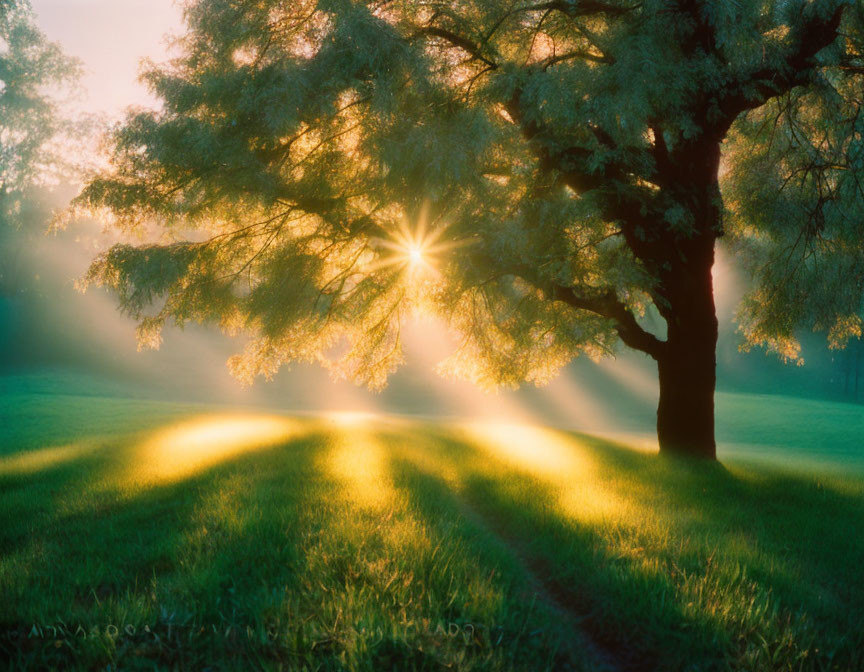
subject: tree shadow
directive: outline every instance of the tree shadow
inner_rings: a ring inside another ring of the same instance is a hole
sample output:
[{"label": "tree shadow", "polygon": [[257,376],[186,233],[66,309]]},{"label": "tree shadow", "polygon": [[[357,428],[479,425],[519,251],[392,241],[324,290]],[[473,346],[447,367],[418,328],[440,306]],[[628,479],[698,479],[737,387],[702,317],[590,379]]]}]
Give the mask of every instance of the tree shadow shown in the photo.
[{"label": "tree shadow", "polygon": [[[538,474],[530,460],[517,464],[481,441],[431,424],[411,423],[410,428],[377,426],[369,433],[383,450],[385,478],[394,492],[371,507],[351,500],[341,480],[327,469],[333,430],[319,427],[291,440],[230,456],[180,480],[127,490],[96,487],[117,464],[109,449],[99,449],[36,471],[1,477],[0,538],[4,602],[13,606],[0,614],[0,632],[54,623],[140,628],[135,635],[49,646],[39,637],[11,649],[0,636],[1,651],[25,665],[94,667],[143,659],[167,667],[201,668],[216,659],[232,665],[375,669],[438,669],[443,663],[503,669],[580,669],[566,630],[556,623],[562,607],[600,652],[612,652],[617,669],[779,669],[796,659],[801,669],[856,668],[864,642],[854,620],[864,592],[858,575],[864,543],[855,533],[864,521],[861,486],[841,480],[824,481],[756,469],[659,459],[610,442],[572,433],[552,436],[561,463],[573,469],[573,488],[563,486],[555,467]],[[525,595],[525,583],[540,580],[558,605],[540,605]],[[458,642],[432,631],[435,625],[472,627],[472,642]],[[347,449],[359,449],[361,430],[345,429]],[[606,497],[608,507],[589,501]]]},{"label": "tree shadow", "polygon": [[[0,544],[6,578],[1,584],[5,608],[0,616],[0,649],[23,667],[103,667],[108,662],[146,660],[170,667],[202,669],[216,657],[239,664],[261,656],[292,657],[291,651],[277,642],[285,595],[301,595],[306,562],[304,544],[323,520],[309,514],[310,489],[316,487],[317,459],[323,438],[314,432],[296,439],[238,454],[176,482],[156,483],[130,491],[114,488],[92,489],[116,464],[111,455],[99,451],[31,473],[3,477],[4,506],[0,515]],[[32,637],[33,630],[55,633],[62,623],[64,636]],[[57,649],[50,645],[55,639],[64,643]]]},{"label": "tree shadow", "polygon": [[[7,510],[9,518],[21,518],[24,535],[16,534],[13,554],[3,560],[5,576],[0,575],[0,595],[9,608],[0,619],[0,654],[23,668],[89,669],[148,664],[172,669],[237,668],[438,670],[454,661],[502,656],[487,638],[448,634],[451,621],[460,622],[496,603],[497,584],[489,575],[465,576],[476,567],[445,539],[428,533],[397,493],[381,507],[368,507],[352,500],[330,463],[335,443],[352,439],[349,431],[320,428],[297,439],[235,455],[179,480],[125,490],[99,487],[118,473],[111,455],[90,455],[11,479],[10,490],[50,496],[47,505],[35,510],[23,499]],[[507,669],[534,670],[537,651],[514,651]],[[31,627],[53,632],[60,621],[72,632],[31,637]],[[96,637],[76,638],[78,625],[101,630]],[[13,539],[2,529],[0,544]],[[57,508],[59,500],[76,506]]]},{"label": "tree shadow", "polygon": [[598,515],[581,515],[579,507],[563,508],[561,486],[492,456],[477,443],[441,430],[423,449],[435,453],[438,476],[428,457],[409,451],[396,466],[408,488],[437,489],[441,498],[452,492],[454,478],[445,479],[439,474],[456,472],[462,496],[507,543],[527,548],[528,564],[578,612],[592,639],[615,652],[622,669],[727,669],[746,662],[750,669],[827,669],[836,664],[851,669],[861,663],[862,635],[857,625],[857,604],[864,603],[864,586],[858,572],[864,557],[864,541],[854,533],[864,522],[864,499],[860,485],[757,469],[660,458],[585,435],[566,435],[581,460],[590,455],[590,482],[573,484],[591,494],[603,493],[617,505]]}]

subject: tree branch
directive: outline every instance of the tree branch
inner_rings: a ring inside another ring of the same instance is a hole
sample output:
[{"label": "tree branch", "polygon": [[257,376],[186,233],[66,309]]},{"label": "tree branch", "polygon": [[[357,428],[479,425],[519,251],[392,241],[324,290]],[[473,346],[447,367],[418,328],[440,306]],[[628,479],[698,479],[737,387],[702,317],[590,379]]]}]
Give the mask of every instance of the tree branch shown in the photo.
[{"label": "tree branch", "polygon": [[787,92],[794,87],[805,83],[816,66],[815,56],[835,41],[846,5],[839,5],[829,17],[819,16],[818,6],[814,3],[808,6],[810,10],[795,28],[791,42],[778,56],[779,65],[762,68],[751,73],[725,96],[720,101],[721,118],[717,126],[721,138],[739,115],[743,112],[760,107],[770,99]]},{"label": "tree branch", "polygon": [[555,285],[552,289],[552,299],[561,301],[574,308],[589,311],[611,320],[615,323],[615,328],[622,342],[626,345],[647,354],[656,360],[661,357],[665,349],[665,343],[639,325],[634,315],[617,296],[614,290],[610,289],[603,293],[595,296],[586,296],[578,294],[574,288]]},{"label": "tree branch", "polygon": [[584,60],[591,61],[596,63],[611,64],[615,62],[613,58],[609,56],[595,54],[586,50],[575,50],[551,57],[542,62],[542,69],[545,70],[561,62],[578,58]]},{"label": "tree branch", "polygon": [[456,47],[461,49],[469,54],[472,58],[482,62],[492,69],[497,69],[498,64],[485,56],[482,52],[478,45],[463,37],[449,30],[440,27],[428,25],[417,29],[414,36],[431,36],[443,39]]},{"label": "tree branch", "polygon": [[612,16],[618,16],[632,11],[637,8],[638,4],[632,7],[622,6],[612,4],[595,0],[554,0],[549,2],[545,2],[522,7],[513,11],[538,11],[555,10],[563,13],[570,17],[579,17],[606,14]]},{"label": "tree branch", "polygon": [[612,321],[621,341],[630,347],[645,353],[658,360],[664,353],[666,344],[641,326],[632,312],[618,297],[613,287],[596,291],[591,295],[579,293],[576,288],[560,285],[550,281],[544,281],[533,267],[518,264],[502,270],[506,274],[513,274],[541,292],[548,300],[561,302],[575,309],[587,311]]},{"label": "tree branch", "polygon": [[[660,231],[653,231],[654,235],[649,235],[653,221],[645,208],[652,195],[645,192],[644,198],[639,197],[645,189],[633,184],[627,174],[627,166],[613,162],[606,164],[603,170],[594,172],[580,168],[592,157],[592,150],[584,147],[572,146],[565,149],[553,149],[554,144],[542,141],[546,131],[535,119],[528,119],[520,105],[521,89],[517,89],[505,106],[509,115],[521,129],[524,139],[533,145],[542,171],[558,171],[564,184],[579,194],[595,190],[604,192],[600,205],[602,214],[609,222],[618,222],[624,234],[626,243],[636,257],[644,263],[650,272],[657,274],[656,261],[662,257],[662,247],[669,245]],[[603,130],[596,126],[591,129],[599,144],[614,148],[614,142]],[[615,181],[627,183],[628,188],[622,191],[614,188]]]}]

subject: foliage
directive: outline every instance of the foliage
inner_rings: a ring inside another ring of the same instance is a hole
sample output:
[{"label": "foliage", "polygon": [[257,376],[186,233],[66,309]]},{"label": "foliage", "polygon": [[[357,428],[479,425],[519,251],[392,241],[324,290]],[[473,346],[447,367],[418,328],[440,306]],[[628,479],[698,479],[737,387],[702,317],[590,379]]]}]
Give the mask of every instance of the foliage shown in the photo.
[{"label": "foliage", "polygon": [[[861,326],[859,166],[862,9],[844,0],[715,3],[695,1],[417,2],[195,0],[187,4],[181,57],[145,73],[164,109],[132,112],[111,135],[112,166],[87,185],[77,205],[110,213],[119,226],[141,231],[156,222],[167,237],[156,246],[117,248],[96,260],[85,281],[119,289],[122,308],[141,321],[141,342],[155,344],[167,320],[209,322],[253,334],[245,353],[229,363],[245,382],[293,360],[319,361],[339,375],[379,388],[402,360],[400,325],[409,310],[429,310],[446,320],[462,344],[441,370],[490,386],[546,381],[576,355],[602,356],[622,341],[659,359],[666,345],[637,321],[650,305],[673,326],[698,303],[709,325],[714,314],[710,295],[694,300],[692,264],[711,265],[714,239],[726,232],[744,249],[758,281],[742,312],[745,337],[794,356],[793,330],[802,324],[831,330],[837,344]],[[728,227],[721,217],[720,146],[729,137],[722,191],[730,191]],[[819,220],[822,233],[796,241]]]},{"label": "foliage", "polygon": [[[835,45],[825,61],[837,63],[836,67],[819,69],[808,89],[795,89],[747,115],[737,126],[731,142],[726,194],[730,212],[729,232],[747,267],[756,277],[756,287],[741,307],[742,326],[749,344],[765,345],[787,358],[798,358],[799,346],[795,331],[803,324],[828,333],[830,347],[844,347],[849,338],[862,336],[862,292],[864,288],[864,190],[864,120],[861,116],[861,103],[864,90],[864,54],[861,42],[849,37],[845,45]],[[864,25],[864,7],[859,3],[848,10],[846,17],[851,35],[860,35]]]},{"label": "foliage", "polygon": [[79,74],[79,64],[62,53],[59,46],[48,41],[35,25],[33,13],[28,0],[6,0],[0,4],[0,250],[0,291],[7,295],[19,290],[18,277],[26,236],[21,233],[36,230],[46,225],[51,209],[45,206],[44,188],[69,174],[70,160],[63,143],[77,136],[83,126],[71,120],[62,110],[58,96],[63,89],[74,90]]}]

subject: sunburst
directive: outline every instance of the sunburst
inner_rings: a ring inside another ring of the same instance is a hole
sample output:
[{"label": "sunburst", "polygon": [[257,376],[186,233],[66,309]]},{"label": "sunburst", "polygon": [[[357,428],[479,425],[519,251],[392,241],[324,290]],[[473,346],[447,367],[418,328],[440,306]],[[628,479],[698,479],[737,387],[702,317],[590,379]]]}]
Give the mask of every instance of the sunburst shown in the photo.
[{"label": "sunburst", "polygon": [[428,205],[424,205],[416,220],[416,225],[412,227],[408,218],[402,218],[398,228],[389,239],[377,239],[377,244],[386,250],[372,266],[367,269],[371,271],[393,266],[399,267],[411,275],[439,273],[438,265],[443,255],[447,252],[466,245],[469,241],[461,240],[442,240],[449,227],[449,223],[439,223],[433,227],[429,227]]}]

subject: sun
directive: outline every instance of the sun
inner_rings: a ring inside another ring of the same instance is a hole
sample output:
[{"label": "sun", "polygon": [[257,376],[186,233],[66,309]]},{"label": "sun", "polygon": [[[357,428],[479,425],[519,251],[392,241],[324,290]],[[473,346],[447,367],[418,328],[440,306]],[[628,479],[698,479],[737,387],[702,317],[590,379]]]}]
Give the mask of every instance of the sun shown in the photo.
[{"label": "sun", "polygon": [[384,268],[394,267],[403,270],[408,278],[415,280],[421,277],[432,277],[440,275],[440,266],[446,253],[469,244],[468,240],[446,240],[445,235],[450,227],[448,223],[439,221],[432,225],[429,220],[428,204],[421,209],[416,218],[403,217],[388,237],[376,238],[375,243],[381,254],[367,267],[367,271],[374,271]]},{"label": "sun", "polygon": [[410,245],[407,251],[408,261],[411,266],[421,266],[424,262],[424,251],[422,243],[418,243]]}]

